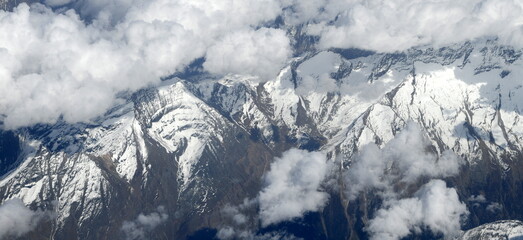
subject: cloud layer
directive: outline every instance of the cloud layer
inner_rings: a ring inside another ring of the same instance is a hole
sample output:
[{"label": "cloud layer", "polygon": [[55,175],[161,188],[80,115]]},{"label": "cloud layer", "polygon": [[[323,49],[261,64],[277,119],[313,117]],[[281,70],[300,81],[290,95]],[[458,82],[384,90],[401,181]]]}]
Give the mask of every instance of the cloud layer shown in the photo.
[{"label": "cloud layer", "polygon": [[[12,12],[0,11],[0,31],[7,33],[0,36],[0,120],[7,129],[39,123],[51,123],[60,118],[70,122],[86,121],[102,114],[115,103],[122,94],[158,83],[160,78],[171,75],[196,59],[205,58],[204,68],[208,71],[218,75],[235,74],[254,75],[263,80],[273,79],[292,54],[288,30],[299,24],[306,24],[306,33],[319,36],[319,49],[356,47],[380,51],[395,51],[421,45],[442,45],[487,36],[496,36],[504,43],[522,46],[523,2],[507,0],[424,1],[342,0],[265,0],[225,1],[155,0],[148,1],[126,0],[46,0],[45,4],[55,8],[54,12],[49,8],[39,4],[32,7],[22,4]],[[275,24],[279,18],[284,24]],[[61,6],[73,7],[69,11]]]},{"label": "cloud layer", "polygon": [[[127,6],[127,11],[123,14],[97,12],[93,21],[88,24],[73,10],[57,13],[42,5],[27,6],[23,3],[12,12],[0,11],[0,31],[7,33],[0,37],[0,118],[5,128],[14,128],[40,123],[52,123],[60,117],[69,122],[86,121],[102,114],[116,102],[118,96],[159,82],[160,78],[181,70],[195,59],[207,56],[208,60],[205,65],[210,72],[218,74],[234,73],[260,76],[266,78],[276,75],[290,54],[289,41],[283,30],[264,28],[255,30],[254,27],[275,18],[281,11],[281,7],[277,1],[176,1],[157,0],[144,2],[114,2],[115,6]],[[95,1],[83,4],[99,4]]]},{"label": "cloud layer", "polygon": [[[396,0],[392,1],[376,0],[365,1],[361,0],[353,1],[329,1],[322,7],[326,10],[319,15],[320,22],[311,27],[311,31],[321,36],[320,45],[325,48],[334,47],[346,48],[351,47],[362,48],[379,51],[392,51],[403,50],[416,46],[429,44],[439,46],[447,44],[469,40],[485,36],[499,36],[502,42],[516,45],[521,47],[523,16],[523,3],[519,1],[505,0],[468,0],[460,1],[444,0],[440,1],[406,0]],[[337,19],[331,25],[323,19]]]}]

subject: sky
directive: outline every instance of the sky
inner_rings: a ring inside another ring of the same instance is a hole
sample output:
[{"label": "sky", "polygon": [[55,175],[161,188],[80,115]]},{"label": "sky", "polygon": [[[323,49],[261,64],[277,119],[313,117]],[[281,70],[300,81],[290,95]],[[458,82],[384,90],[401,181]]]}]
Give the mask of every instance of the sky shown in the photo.
[{"label": "sky", "polygon": [[484,37],[497,37],[501,43],[521,47],[523,28],[523,2],[511,0],[470,0],[456,1],[396,0],[392,1],[374,0],[226,0],[217,1],[209,0],[44,0],[42,4],[27,5],[22,3],[11,12],[0,11],[0,31],[7,34],[0,34],[0,120],[3,128],[14,129],[39,123],[55,123],[59,118],[71,123],[86,122],[105,113],[112,106],[122,101],[122,97],[139,89],[159,84],[161,78],[180,71],[197,59],[204,59],[204,70],[216,76],[236,74],[253,76],[261,81],[271,81],[291,59],[294,53],[292,36],[287,31],[297,26],[304,26],[305,32],[319,39],[315,47],[321,50],[333,48],[359,48],[382,52],[395,52],[418,46],[439,46]]}]

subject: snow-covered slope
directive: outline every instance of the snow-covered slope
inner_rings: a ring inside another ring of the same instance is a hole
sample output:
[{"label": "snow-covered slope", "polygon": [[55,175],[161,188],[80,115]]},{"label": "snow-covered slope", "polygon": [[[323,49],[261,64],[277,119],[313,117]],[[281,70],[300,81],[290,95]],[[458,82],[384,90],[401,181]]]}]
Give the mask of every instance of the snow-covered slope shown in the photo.
[{"label": "snow-covered slope", "polygon": [[[216,228],[223,219],[219,210],[226,204],[237,204],[247,197],[254,197],[260,188],[261,177],[274,157],[291,147],[327,151],[330,161],[341,160],[343,168],[349,167],[358,149],[371,142],[382,145],[389,141],[410,121],[417,122],[428,135],[437,154],[450,149],[466,160],[468,167],[463,176],[453,179],[463,199],[480,191],[490,194],[489,200],[513,205],[515,210],[523,207],[511,201],[521,195],[500,196],[496,200],[497,185],[520,184],[523,132],[521,113],[523,109],[522,51],[498,45],[495,41],[485,40],[479,42],[459,44],[439,49],[423,48],[392,54],[373,54],[353,58],[339,51],[310,53],[296,59],[273,80],[261,83],[244,76],[226,76],[218,80],[202,78],[189,81],[177,78],[166,81],[160,86],[142,90],[131,95],[104,116],[90,123],[43,125],[15,131],[21,147],[18,167],[3,177],[0,183],[0,199],[21,198],[26,205],[56,211],[57,217],[47,227],[56,238],[109,239],[122,236],[121,227],[124,221],[133,220],[138,214],[152,212],[159,206],[164,206],[170,218],[150,237],[165,236],[180,238],[201,228]],[[497,216],[486,216],[479,211],[471,214],[483,221],[503,216],[522,217],[520,213],[505,212]],[[331,205],[335,206],[336,199],[331,199]]]},{"label": "snow-covered slope", "polygon": [[516,240],[523,239],[523,223],[520,221],[514,221],[506,220],[504,221],[498,221],[493,223],[485,224],[470,230],[466,231],[463,236],[458,239],[467,240],[503,240]]}]

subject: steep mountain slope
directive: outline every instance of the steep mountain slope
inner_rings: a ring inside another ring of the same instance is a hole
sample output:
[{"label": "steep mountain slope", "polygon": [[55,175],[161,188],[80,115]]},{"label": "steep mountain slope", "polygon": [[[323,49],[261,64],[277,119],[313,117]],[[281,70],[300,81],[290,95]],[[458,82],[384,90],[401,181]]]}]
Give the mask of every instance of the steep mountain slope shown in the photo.
[{"label": "steep mountain slope", "polygon": [[498,221],[496,222],[479,226],[464,233],[461,239],[476,239],[480,240],[487,239],[506,239],[515,240],[523,238],[523,231],[522,226],[523,224],[519,221]]},{"label": "steep mountain slope", "polygon": [[[204,74],[185,79],[175,78],[163,82],[162,86],[142,90],[124,97],[127,101],[119,104],[104,116],[90,123],[43,125],[3,133],[0,154],[10,163],[0,183],[0,199],[20,198],[26,205],[55,212],[57,217],[48,219],[25,237],[52,236],[56,239],[109,239],[129,237],[121,226],[142,214],[153,213],[161,205],[169,217],[145,235],[153,239],[182,239],[201,229],[218,229],[226,219],[222,212],[223,206],[239,204],[246,198],[255,198],[262,186],[262,178],[273,159],[292,147],[326,152],[330,162],[338,163],[339,169],[333,178],[338,179],[353,164],[360,149],[371,142],[381,146],[393,139],[409,122],[416,122],[431,142],[430,152],[439,156],[447,150],[454,152],[466,162],[459,176],[444,179],[451,185],[456,187],[461,200],[466,201],[470,214],[463,227],[468,228],[499,219],[523,219],[522,191],[523,125],[520,121],[523,108],[522,51],[499,45],[493,40],[459,44],[439,49],[421,48],[393,54],[370,54],[356,55],[348,49],[310,53],[294,59],[274,80],[263,82],[244,76],[226,76],[220,79],[212,79]],[[350,201],[340,190],[351,184],[340,180],[331,188],[331,198],[322,212],[306,216],[308,227],[319,233],[318,238],[340,239],[369,237],[363,228],[373,215],[380,201],[370,192]],[[5,151],[6,146],[20,145],[19,150]],[[479,202],[470,197],[482,195],[484,200]],[[274,226],[275,230],[281,227],[291,231],[288,226]],[[429,180],[421,179],[419,186]]]}]

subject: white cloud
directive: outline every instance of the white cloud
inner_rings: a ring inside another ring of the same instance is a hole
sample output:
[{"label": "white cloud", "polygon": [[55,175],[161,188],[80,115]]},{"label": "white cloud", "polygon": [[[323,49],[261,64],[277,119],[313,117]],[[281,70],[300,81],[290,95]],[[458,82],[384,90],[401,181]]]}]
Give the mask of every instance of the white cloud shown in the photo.
[{"label": "white cloud", "polygon": [[146,234],[152,231],[158,226],[163,223],[167,221],[168,215],[164,207],[160,205],[156,211],[149,214],[140,214],[135,220],[131,221],[125,221],[121,228],[125,235],[127,239],[132,240],[147,239]]},{"label": "white cloud", "polygon": [[369,144],[362,149],[356,160],[346,173],[346,193],[349,200],[355,199],[362,191],[376,191],[383,200],[383,204],[365,228],[373,239],[400,239],[412,233],[418,233],[427,229],[434,233],[452,237],[460,231],[460,219],[466,216],[468,212],[465,204],[460,201],[455,188],[446,188],[446,183],[441,180],[432,180],[423,186],[410,198],[399,198],[409,194],[395,188],[399,182],[402,190],[411,187],[415,187],[422,177],[430,179],[434,178],[454,176],[459,173],[462,160],[449,151],[438,154],[431,150],[431,143],[418,126],[410,121],[403,130],[381,148],[374,144]]},{"label": "white cloud", "polygon": [[47,216],[45,212],[33,211],[26,207],[20,199],[12,199],[4,202],[0,207],[0,239],[16,237],[15,238],[21,237],[24,234],[29,232],[34,229],[35,229],[42,219]]},{"label": "white cloud", "polygon": [[[78,0],[46,0],[47,4],[54,7],[63,5],[72,6],[78,11],[60,9],[58,13],[37,4],[30,10],[24,3],[12,12],[0,11],[0,31],[11,33],[0,36],[0,116],[6,129],[41,123],[53,123],[60,117],[69,122],[87,121],[102,114],[118,100],[117,96],[123,92],[132,91],[158,83],[159,79],[180,70],[197,58],[207,57],[206,68],[212,73],[257,75],[264,80],[274,77],[291,54],[290,42],[285,33],[286,29],[263,28],[279,16],[283,16],[288,24],[310,23],[308,33],[320,35],[320,47],[356,47],[384,51],[396,51],[423,44],[441,45],[489,35],[499,36],[502,42],[522,46],[523,2],[507,0],[423,1],[343,0],[244,0],[202,1],[182,0],[177,1],[161,0],[142,1],[128,0]],[[319,76],[317,83],[310,78],[304,80],[327,91],[336,86],[329,76]]]},{"label": "white cloud", "polygon": [[259,76],[264,80],[270,79],[272,77],[276,76],[287,61],[291,54],[289,40],[284,30],[274,29],[262,28],[257,30],[253,30],[239,31],[226,36],[208,49],[204,66],[210,73],[225,74],[245,74]]},{"label": "white cloud", "polygon": [[[468,0],[460,1],[444,0],[440,1],[404,0],[385,1],[381,0],[356,0],[352,1],[328,1],[323,7],[324,11],[318,16],[319,22],[310,28],[311,32],[321,36],[320,45],[325,48],[334,47],[355,47],[381,51],[389,51],[404,50],[411,47],[428,44],[440,46],[446,44],[459,42],[485,36],[499,36],[503,42],[522,46],[521,41],[523,34],[522,26],[523,20],[523,2],[508,0]],[[335,20],[333,24],[327,24],[328,20]]]},{"label": "white cloud", "polygon": [[12,128],[43,122],[53,122],[60,116],[71,122],[84,121],[101,114],[112,105],[118,92],[129,90],[135,90],[155,81],[155,76],[143,66],[143,59],[137,59],[116,42],[98,37],[100,30],[87,26],[71,11],[58,15],[40,6],[34,6],[31,11],[27,5],[22,4],[12,13],[0,12],[0,31],[14,33],[0,35],[0,75],[2,75],[2,87],[0,91],[0,113],[5,115],[5,127]]},{"label": "white cloud", "polygon": [[[131,92],[149,85],[158,83],[160,78],[182,69],[194,60],[209,54],[211,70],[219,72],[230,71],[235,73],[259,75],[268,78],[277,72],[290,53],[288,39],[281,30],[263,28],[255,31],[251,29],[281,14],[281,5],[276,0],[250,1],[177,1],[155,0],[146,2],[110,1],[106,4],[113,6],[114,14],[121,15],[116,22],[112,12],[106,14],[100,7],[105,5],[97,1],[80,1],[81,9],[92,8],[94,20],[88,25],[72,10],[61,13],[56,13],[41,5],[34,5],[30,8],[23,3],[12,12],[0,11],[0,31],[11,33],[0,35],[0,117],[4,120],[4,128],[14,128],[40,123],[53,123],[60,117],[69,122],[87,121],[102,114],[117,101],[117,95],[127,91]],[[252,41],[237,43],[244,55],[216,50],[221,46],[235,40],[238,36]],[[215,59],[225,55],[232,65],[218,67]],[[50,1],[51,5],[60,3]]]},{"label": "white cloud", "polygon": [[410,184],[414,183],[421,177],[448,177],[457,174],[462,163],[462,160],[450,151],[444,151],[439,157],[437,153],[429,152],[430,143],[416,123],[409,122],[405,128],[391,140],[384,145],[381,149],[376,145],[371,143],[363,147],[357,157],[356,161],[349,169],[346,174],[346,180],[350,186],[347,192],[350,199],[354,199],[360,192],[369,189],[380,189],[390,194],[390,187],[397,182],[401,182]]},{"label": "white cloud", "polygon": [[[373,219],[367,224],[366,230],[376,239],[398,239],[426,228],[434,233],[452,236],[460,230],[460,218],[467,216],[466,204],[460,202],[455,189],[447,187],[443,180],[432,180],[423,186],[410,198],[399,199],[407,193],[395,192],[393,185],[399,182],[410,187],[418,183],[420,177],[447,177],[457,174],[462,161],[450,152],[445,152],[440,155],[429,151],[431,145],[428,139],[415,123],[408,123],[406,127],[393,139],[380,148],[374,144],[370,144],[362,150],[356,162],[351,166],[346,174],[348,199],[354,199],[362,190],[378,190],[384,202]],[[309,211],[316,211],[322,208],[328,199],[328,194],[321,189],[332,169],[324,154],[319,152],[308,152],[303,150],[291,149],[283,154],[281,158],[276,158],[265,177],[266,187],[262,189],[257,199],[248,200],[237,206],[226,206],[222,211],[231,221],[220,229],[217,236],[221,239],[253,238],[252,227],[256,228],[256,223],[244,213],[259,203],[259,218],[262,227],[299,218]]]},{"label": "white cloud", "polygon": [[412,233],[418,232],[423,228],[429,228],[433,233],[442,234],[446,237],[453,237],[460,233],[460,220],[464,218],[468,213],[466,205],[459,200],[456,190],[453,188],[447,188],[445,182],[438,180],[433,180],[426,184],[416,193],[414,197],[400,200],[389,200],[384,204],[386,207],[379,210],[374,218],[371,219],[366,229],[370,234],[372,239],[400,239],[407,236]]},{"label": "white cloud", "polygon": [[320,152],[309,152],[304,150],[292,149],[283,153],[282,157],[277,159],[271,164],[271,168],[265,177],[265,181],[267,185],[260,193],[259,197],[260,211],[260,217],[262,226],[266,226],[300,217],[306,212],[318,210],[323,207],[328,199],[328,193],[321,191],[321,184],[329,172],[329,166],[325,155]]},{"label": "white cloud", "polygon": [[429,148],[431,144],[417,124],[413,122],[409,122],[405,129],[385,146],[383,155],[395,162],[402,175],[400,180],[411,183],[417,180],[420,176],[439,177],[446,177],[456,175],[459,171],[460,166],[463,162],[453,152],[446,150],[439,156],[435,153],[430,152]]}]

